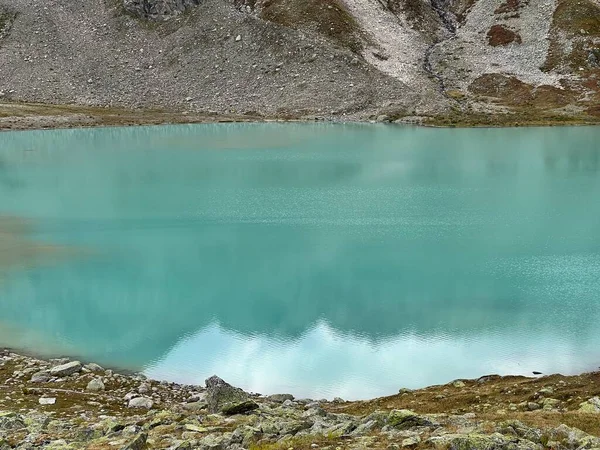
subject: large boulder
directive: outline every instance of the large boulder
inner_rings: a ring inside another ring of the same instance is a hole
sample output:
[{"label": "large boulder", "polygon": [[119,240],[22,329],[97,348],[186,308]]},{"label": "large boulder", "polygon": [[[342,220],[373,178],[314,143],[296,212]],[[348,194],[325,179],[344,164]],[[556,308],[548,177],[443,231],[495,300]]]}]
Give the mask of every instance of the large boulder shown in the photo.
[{"label": "large boulder", "polygon": [[246,412],[256,408],[255,403],[251,401],[249,394],[240,389],[233,386],[216,376],[212,376],[206,380],[206,396],[207,408],[210,413],[218,413],[222,412],[228,414],[236,414]]},{"label": "large boulder", "polygon": [[165,21],[184,12],[188,9],[199,5],[200,0],[123,0],[125,9],[130,13],[142,18],[155,21]]},{"label": "large boulder", "polygon": [[78,361],[73,361],[50,368],[50,375],[57,377],[63,377],[71,375],[79,372],[82,368],[82,364]]}]

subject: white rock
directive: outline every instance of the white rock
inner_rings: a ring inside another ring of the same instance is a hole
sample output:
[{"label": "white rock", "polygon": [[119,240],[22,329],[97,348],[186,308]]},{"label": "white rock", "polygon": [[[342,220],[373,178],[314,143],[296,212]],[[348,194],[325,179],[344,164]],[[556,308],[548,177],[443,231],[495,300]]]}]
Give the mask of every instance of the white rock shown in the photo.
[{"label": "white rock", "polygon": [[152,399],[144,397],[137,397],[132,399],[131,399],[128,404],[129,409],[130,408],[140,408],[151,409],[154,403]]},{"label": "white rock", "polygon": [[103,391],[105,390],[105,386],[102,380],[98,378],[93,378],[88,384],[86,388],[86,390],[94,392],[98,392]]},{"label": "white rock", "polygon": [[41,397],[38,401],[40,405],[54,405],[56,402],[56,398]]}]

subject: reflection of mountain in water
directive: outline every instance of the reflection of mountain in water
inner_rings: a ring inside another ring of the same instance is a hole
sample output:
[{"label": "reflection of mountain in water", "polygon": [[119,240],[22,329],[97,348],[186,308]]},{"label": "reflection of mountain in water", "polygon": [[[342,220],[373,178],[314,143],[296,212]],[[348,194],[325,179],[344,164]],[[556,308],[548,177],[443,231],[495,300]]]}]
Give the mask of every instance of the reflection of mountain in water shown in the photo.
[{"label": "reflection of mountain in water", "polygon": [[[507,333],[532,333],[551,330],[577,340],[590,340],[591,325],[598,320],[596,304],[600,287],[600,202],[600,177],[592,129],[536,130],[439,130],[351,127],[298,128],[286,149],[245,150],[189,151],[215,143],[226,128],[211,127],[208,144],[195,140],[198,127],[68,132],[64,140],[53,134],[59,163],[46,156],[40,160],[17,161],[13,156],[20,145],[35,148],[35,142],[16,142],[5,158],[20,187],[9,194],[0,191],[0,209],[39,219],[39,236],[47,240],[93,249],[96,255],[54,267],[16,274],[0,298],[1,319],[69,343],[94,360],[141,365],[159,359],[182,338],[217,321],[222,327],[247,335],[295,340],[322,319],[337,331],[376,342],[403,334],[455,337]],[[249,141],[276,129],[279,143],[283,128],[232,126],[229,142]],[[182,149],[162,149],[170,133],[183,140]],[[79,147],[89,136],[89,148]]]}]

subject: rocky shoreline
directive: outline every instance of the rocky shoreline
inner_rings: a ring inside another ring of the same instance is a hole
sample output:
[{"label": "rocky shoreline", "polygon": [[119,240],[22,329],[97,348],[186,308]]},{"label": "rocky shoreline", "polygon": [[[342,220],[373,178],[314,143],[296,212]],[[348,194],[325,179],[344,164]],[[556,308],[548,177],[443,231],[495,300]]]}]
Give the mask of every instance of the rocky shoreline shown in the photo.
[{"label": "rocky shoreline", "polygon": [[519,113],[493,114],[459,113],[432,116],[400,115],[380,110],[366,111],[358,113],[337,115],[325,114],[292,115],[288,114],[272,115],[263,115],[256,113],[239,115],[229,114],[204,113],[191,111],[109,108],[74,105],[59,105],[32,103],[0,103],[0,132],[7,131],[126,126],[209,123],[256,122],[322,122],[355,123],[387,123],[439,127],[502,127],[600,125],[600,117],[596,118],[588,116]]},{"label": "rocky shoreline", "polygon": [[140,374],[120,374],[93,364],[84,364],[66,359],[41,360],[4,350],[0,352],[0,449],[89,449],[93,450],[116,449],[136,450],[147,449],[257,450],[294,449],[447,449],[458,450],[481,449],[539,450],[546,449],[599,449],[600,442],[600,372],[568,377],[557,375],[538,378],[487,376],[474,380],[457,380],[445,385],[416,390],[402,389],[394,396],[360,402],[297,399],[288,394],[265,396],[247,393],[214,376],[208,379],[205,386],[194,386],[150,380]]}]

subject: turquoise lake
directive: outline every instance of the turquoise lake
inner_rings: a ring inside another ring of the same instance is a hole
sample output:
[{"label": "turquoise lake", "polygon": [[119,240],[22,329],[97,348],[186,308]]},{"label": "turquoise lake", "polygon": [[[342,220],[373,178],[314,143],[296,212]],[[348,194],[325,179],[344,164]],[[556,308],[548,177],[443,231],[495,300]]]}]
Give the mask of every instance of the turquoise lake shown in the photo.
[{"label": "turquoise lake", "polygon": [[300,397],[357,399],[392,394],[402,387],[412,388],[489,374],[576,373],[600,367],[600,128],[434,129],[377,125],[282,124],[211,124],[203,125],[13,132],[0,134],[0,217],[15,217],[30,224],[24,239],[67,250],[66,255],[5,265],[0,276],[0,345],[48,356],[69,355],[113,367],[141,371],[158,379],[198,384],[213,373],[244,389],[267,394],[286,391]]}]

